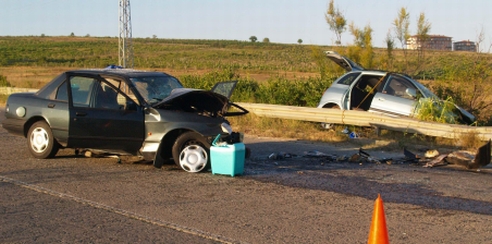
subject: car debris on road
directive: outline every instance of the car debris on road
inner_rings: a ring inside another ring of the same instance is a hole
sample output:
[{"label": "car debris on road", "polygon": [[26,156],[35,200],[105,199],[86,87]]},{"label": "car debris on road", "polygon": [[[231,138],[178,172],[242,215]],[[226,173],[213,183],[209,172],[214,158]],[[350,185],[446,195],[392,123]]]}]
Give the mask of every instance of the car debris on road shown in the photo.
[{"label": "car debris on road", "polygon": [[274,160],[278,160],[302,158],[317,158],[323,161],[322,164],[333,162],[341,162],[358,163],[362,166],[364,163],[383,164],[391,165],[394,164],[405,164],[423,165],[423,167],[430,168],[438,166],[444,166],[448,164],[452,164],[462,166],[470,170],[477,170],[488,165],[491,159],[491,140],[479,148],[475,154],[464,151],[457,151],[444,154],[440,154],[438,150],[435,149],[427,150],[423,156],[416,154],[405,148],[403,148],[403,153],[402,157],[390,158],[380,158],[372,156],[368,152],[361,148],[351,156],[331,154],[325,153],[317,150],[305,151],[303,156],[284,152],[272,153],[265,159]]},{"label": "car debris on road", "polygon": [[470,152],[466,151],[458,151],[452,152],[448,154],[439,154],[435,149],[432,153],[433,157],[429,157],[421,158],[407,150],[405,155],[410,158],[412,157],[420,162],[425,163],[423,167],[429,168],[451,164],[459,165],[471,170],[475,169],[477,170],[489,164],[491,159],[491,139],[488,142],[480,147],[474,155]]}]

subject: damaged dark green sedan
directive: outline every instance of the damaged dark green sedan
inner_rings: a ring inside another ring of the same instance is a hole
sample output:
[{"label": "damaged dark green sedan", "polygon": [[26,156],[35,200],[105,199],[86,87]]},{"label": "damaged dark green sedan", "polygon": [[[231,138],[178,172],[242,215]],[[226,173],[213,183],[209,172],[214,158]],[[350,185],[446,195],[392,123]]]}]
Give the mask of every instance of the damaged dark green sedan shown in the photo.
[{"label": "damaged dark green sedan", "polygon": [[34,157],[42,159],[54,157],[60,148],[104,150],[113,154],[142,156],[145,160],[152,160],[155,167],[161,167],[164,162],[172,160],[187,172],[202,172],[210,166],[210,143],[219,133],[226,141],[233,133],[229,123],[225,117],[246,114],[247,110],[233,103],[229,99],[238,81],[220,82],[211,90],[184,88],[179,80],[167,73],[108,68],[109,69],[79,70],[69,71],[61,74],[35,93],[17,93],[10,95],[7,101],[5,114],[6,118],[2,123],[3,128],[13,134],[26,137],[29,151]]}]

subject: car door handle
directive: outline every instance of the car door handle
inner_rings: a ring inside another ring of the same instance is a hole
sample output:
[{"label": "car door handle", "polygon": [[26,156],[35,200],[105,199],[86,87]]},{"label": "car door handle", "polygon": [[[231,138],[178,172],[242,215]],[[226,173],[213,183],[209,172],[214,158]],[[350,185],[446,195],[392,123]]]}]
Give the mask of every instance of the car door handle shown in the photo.
[{"label": "car door handle", "polygon": [[76,112],[76,116],[78,116],[82,117],[87,115],[87,113],[85,112]]},{"label": "car door handle", "polygon": [[48,106],[48,108],[53,108],[57,105],[53,103],[49,103]]}]

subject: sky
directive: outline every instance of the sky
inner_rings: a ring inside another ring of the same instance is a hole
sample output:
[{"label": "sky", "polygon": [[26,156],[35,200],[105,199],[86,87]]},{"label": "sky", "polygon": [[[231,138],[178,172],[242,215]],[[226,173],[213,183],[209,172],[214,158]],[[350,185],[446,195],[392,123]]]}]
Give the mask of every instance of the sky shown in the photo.
[{"label": "sky", "polygon": [[[330,30],[324,16],[330,0],[130,0],[132,37],[153,37],[171,39],[204,39],[249,41],[250,36],[256,36],[259,41],[268,38],[270,42],[294,44],[301,38],[303,44],[332,45],[337,41],[334,32]],[[339,9],[348,22],[361,29],[369,25],[373,30],[373,46],[385,48],[385,40],[388,33],[394,34],[393,22],[401,8],[405,7],[410,14],[410,34],[416,34],[418,16],[423,12],[431,26],[430,34],[452,37],[453,41],[477,41],[480,33],[485,35],[481,47],[488,47],[492,45],[492,1],[486,0],[334,0],[335,7]],[[119,33],[119,0],[0,0],[0,36],[67,36],[73,33],[77,36],[117,37]],[[347,29],[342,35],[342,44],[353,44],[353,38]],[[402,45],[395,39],[398,48]]]}]

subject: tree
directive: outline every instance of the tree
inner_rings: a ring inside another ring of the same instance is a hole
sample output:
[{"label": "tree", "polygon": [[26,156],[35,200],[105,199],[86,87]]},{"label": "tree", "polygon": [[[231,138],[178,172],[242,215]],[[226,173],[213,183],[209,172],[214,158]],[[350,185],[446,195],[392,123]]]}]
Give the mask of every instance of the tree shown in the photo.
[{"label": "tree", "polygon": [[428,40],[429,38],[429,34],[428,34],[431,28],[431,25],[425,17],[425,13],[421,12],[418,19],[417,28],[417,40],[424,45],[421,45],[418,49],[418,66],[422,65],[423,64],[424,54],[424,50],[426,46],[425,44]]},{"label": "tree", "polygon": [[330,30],[334,31],[335,34],[337,39],[335,44],[340,45],[341,43],[341,35],[346,29],[347,22],[343,15],[339,9],[334,7],[334,0],[330,0],[329,6],[327,11],[325,14],[325,18],[330,28]]},{"label": "tree", "polygon": [[[481,53],[483,52],[482,48],[482,44],[485,38],[484,29],[483,31],[483,26],[482,26],[478,35],[477,34],[476,45],[476,52]],[[485,52],[490,52],[490,47],[491,49],[492,45],[490,45],[488,50]]]},{"label": "tree", "polygon": [[406,68],[405,66],[405,71],[407,70],[408,64],[406,48],[406,43],[410,36],[409,31],[409,25],[410,23],[409,18],[409,14],[406,8],[402,7],[399,12],[397,18],[395,18],[394,22],[393,22],[395,35],[396,37],[400,42],[403,50],[405,62]]},{"label": "tree", "polygon": [[387,69],[391,70],[393,65],[392,66],[393,60],[393,52],[395,44],[394,39],[391,35],[391,33],[392,32],[388,31],[385,41],[386,42],[387,58]]},{"label": "tree", "polygon": [[298,39],[297,43],[300,44],[302,44],[303,40],[302,39]]},{"label": "tree", "polygon": [[410,37],[409,32],[409,25],[410,23],[409,18],[409,14],[406,9],[403,6],[398,14],[398,17],[394,20],[393,24],[395,28],[394,30],[395,32],[396,38],[400,41],[402,49],[406,49],[406,43],[408,38]]},{"label": "tree", "polygon": [[269,38],[265,37],[262,42],[265,43],[270,43],[270,42]]},{"label": "tree", "polygon": [[355,47],[349,48],[350,56],[354,57],[355,61],[363,63],[363,66],[368,67],[372,67],[374,58],[374,55],[372,43],[372,35],[373,29],[368,25],[364,27],[364,29],[357,28],[352,22],[349,26],[349,30],[354,37],[354,41]]},{"label": "tree", "polygon": [[255,36],[251,36],[249,39],[250,41],[254,43],[255,42],[257,41],[257,37]]},{"label": "tree", "polygon": [[70,37],[75,37],[75,34],[72,32],[71,31]]}]

